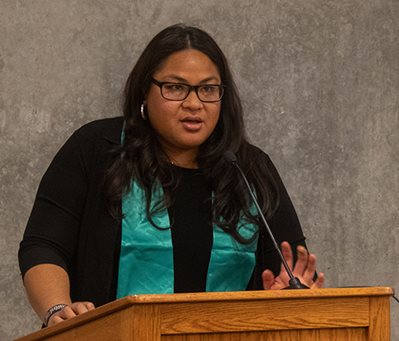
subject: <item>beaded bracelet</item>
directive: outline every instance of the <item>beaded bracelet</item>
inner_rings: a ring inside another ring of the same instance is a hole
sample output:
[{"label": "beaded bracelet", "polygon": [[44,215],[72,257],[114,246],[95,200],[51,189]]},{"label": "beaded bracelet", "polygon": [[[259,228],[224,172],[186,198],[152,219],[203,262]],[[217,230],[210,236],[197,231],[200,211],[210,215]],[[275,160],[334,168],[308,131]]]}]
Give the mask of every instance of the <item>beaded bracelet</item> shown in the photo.
[{"label": "beaded bracelet", "polygon": [[57,304],[50,308],[47,312],[44,319],[44,326],[47,327],[50,319],[54,314],[60,311],[68,305],[66,304]]}]

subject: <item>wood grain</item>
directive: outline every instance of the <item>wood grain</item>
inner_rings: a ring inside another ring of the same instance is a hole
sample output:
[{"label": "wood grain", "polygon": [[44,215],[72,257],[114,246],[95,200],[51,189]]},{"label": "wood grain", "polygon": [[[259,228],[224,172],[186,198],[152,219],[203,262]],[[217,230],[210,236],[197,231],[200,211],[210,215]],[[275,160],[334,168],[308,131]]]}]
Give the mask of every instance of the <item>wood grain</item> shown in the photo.
[{"label": "wood grain", "polygon": [[168,335],[161,338],[162,341],[243,341],[241,340],[250,341],[362,341],[367,340],[367,332],[366,328],[345,328],[341,329],[301,330],[282,331],[260,332],[245,332],[229,333],[207,334],[174,335]]},{"label": "wood grain", "polygon": [[372,340],[385,341],[389,340],[390,330],[390,301],[381,297],[374,297],[370,299],[370,324],[368,332],[368,340]]},{"label": "wood grain", "polygon": [[[229,331],[281,330],[288,329],[333,328],[354,326],[359,327],[369,326],[369,300],[366,296],[358,298],[332,298],[291,300],[287,299],[266,301],[246,301],[220,302],[216,305],[203,302],[193,304],[187,303],[165,305],[161,305],[161,334],[197,333]],[[182,314],[185,318],[181,319]]]},{"label": "wood grain", "polygon": [[98,308],[87,313],[19,339],[19,341],[54,340],[52,341],[81,340],[171,341],[209,341],[213,340],[232,341],[240,340],[289,341],[293,340],[330,341],[352,340],[357,341],[388,341],[390,336],[389,311],[389,299],[393,292],[391,288],[380,287],[362,288],[241,292],[129,296]]}]

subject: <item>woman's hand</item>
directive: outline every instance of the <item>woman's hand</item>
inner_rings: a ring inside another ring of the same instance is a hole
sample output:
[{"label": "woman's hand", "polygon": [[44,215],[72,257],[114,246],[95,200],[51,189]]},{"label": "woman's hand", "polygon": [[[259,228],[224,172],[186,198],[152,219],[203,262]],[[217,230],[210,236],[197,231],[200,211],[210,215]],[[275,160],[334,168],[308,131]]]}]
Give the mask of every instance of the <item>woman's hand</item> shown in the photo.
[{"label": "woman's hand", "polygon": [[[312,281],[316,272],[316,257],[314,254],[310,253],[302,246],[297,246],[297,261],[293,269],[293,259],[294,259],[290,244],[284,241],[281,245],[281,249],[282,253],[294,275],[299,279],[301,283],[312,289],[322,287],[324,283],[324,273],[318,273],[316,281]],[[262,275],[263,285],[264,289],[269,290],[276,290],[283,289],[289,286],[289,280],[290,278],[283,265],[281,265],[281,270],[279,276],[275,277],[271,270],[265,270]]]},{"label": "woman's hand", "polygon": [[95,309],[95,307],[93,303],[89,302],[75,302],[63,308],[63,309],[56,313],[51,316],[49,320],[47,326],[51,326],[63,321],[85,313],[91,310]]}]

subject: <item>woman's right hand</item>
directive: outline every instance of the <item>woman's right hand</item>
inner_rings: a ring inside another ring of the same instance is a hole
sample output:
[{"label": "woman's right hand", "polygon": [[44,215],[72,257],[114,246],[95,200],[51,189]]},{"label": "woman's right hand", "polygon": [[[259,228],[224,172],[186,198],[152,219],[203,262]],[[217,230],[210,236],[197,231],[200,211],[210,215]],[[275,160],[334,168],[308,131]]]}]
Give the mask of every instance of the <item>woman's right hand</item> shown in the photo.
[{"label": "woman's right hand", "polygon": [[75,302],[71,304],[66,306],[61,310],[51,316],[47,324],[47,326],[51,326],[66,320],[85,313],[91,310],[94,310],[95,308],[94,304],[91,302]]}]

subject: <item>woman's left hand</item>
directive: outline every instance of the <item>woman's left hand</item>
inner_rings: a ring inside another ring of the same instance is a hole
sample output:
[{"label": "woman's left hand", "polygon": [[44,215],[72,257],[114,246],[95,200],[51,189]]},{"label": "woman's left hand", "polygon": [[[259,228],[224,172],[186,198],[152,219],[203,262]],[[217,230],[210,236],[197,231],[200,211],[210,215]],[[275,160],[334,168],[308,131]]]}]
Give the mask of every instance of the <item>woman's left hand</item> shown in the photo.
[{"label": "woman's left hand", "polygon": [[[314,254],[310,253],[302,246],[297,246],[297,261],[293,269],[293,259],[294,259],[291,247],[288,242],[283,242],[281,245],[281,251],[295,277],[299,279],[301,283],[312,289],[322,287],[324,283],[324,273],[318,273],[316,281],[313,281],[316,270],[316,257]],[[289,286],[289,280],[290,278],[283,265],[281,265],[281,270],[279,275],[276,278],[271,270],[265,270],[262,275],[263,284],[263,288],[267,290],[276,290],[283,289]]]}]

